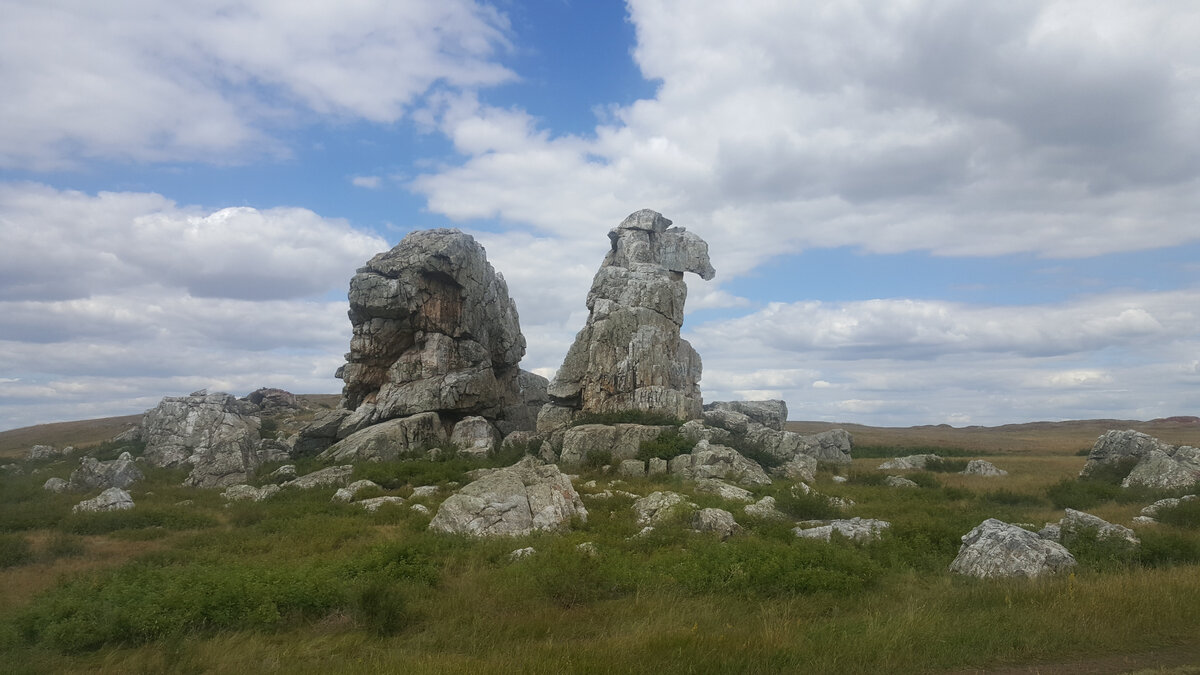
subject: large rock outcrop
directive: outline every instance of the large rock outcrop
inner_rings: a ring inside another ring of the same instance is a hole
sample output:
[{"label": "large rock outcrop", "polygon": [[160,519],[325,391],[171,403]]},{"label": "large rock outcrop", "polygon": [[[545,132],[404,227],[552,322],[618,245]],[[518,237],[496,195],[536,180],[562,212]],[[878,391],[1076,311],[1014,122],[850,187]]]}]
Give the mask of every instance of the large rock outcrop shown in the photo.
[{"label": "large rock outcrop", "polygon": [[643,210],[633,213],[608,234],[612,245],[593,281],[586,303],[590,313],[548,389],[551,402],[541,416],[562,417],[554,408],[588,412],[648,411],[682,419],[699,418],[702,414],[700,357],[687,341],[680,338],[687,289],[682,274],[692,272],[707,280],[716,274],[709,260],[707,245],[699,236],[674,226],[658,212]]},{"label": "large rock outcrop", "polygon": [[1086,479],[1102,467],[1116,464],[1129,463],[1133,465],[1130,472],[1122,483],[1123,487],[1140,486],[1161,489],[1175,489],[1189,486],[1200,480],[1200,449],[1189,446],[1174,446],[1135,430],[1110,430],[1098,439],[1089,453],[1087,461],[1079,476]]},{"label": "large rock outcrop", "polygon": [[141,436],[146,444],[144,456],[153,465],[163,467],[191,466],[191,471],[184,484],[200,487],[222,487],[245,482],[262,462],[281,458],[286,455],[281,449],[263,444],[259,436],[260,419],[255,414],[259,407],[247,401],[240,401],[230,394],[200,391],[184,397],[165,397],[156,408],[146,412],[143,418]]},{"label": "large rock outcrop", "polygon": [[358,428],[386,420],[435,411],[451,419],[477,414],[504,425],[528,427],[532,417],[529,407],[540,407],[544,378],[520,371],[518,364],[526,349],[515,306],[504,280],[487,261],[484,249],[469,235],[453,229],[413,231],[397,246],[372,258],[350,281],[349,300],[353,335],[346,363],[338,372],[344,383],[342,407],[357,412],[362,419]]},{"label": "large rock outcrop", "polygon": [[[782,430],[787,415],[786,404],[782,401],[762,401],[719,402],[706,406],[703,417],[706,428],[723,430],[756,446],[775,457],[787,462],[801,456],[812,457],[820,461],[847,463],[851,462],[852,436],[843,429],[834,429],[816,434],[808,435]],[[685,425],[683,432],[688,435],[707,436],[712,440],[710,432],[706,433],[701,428]]]}]

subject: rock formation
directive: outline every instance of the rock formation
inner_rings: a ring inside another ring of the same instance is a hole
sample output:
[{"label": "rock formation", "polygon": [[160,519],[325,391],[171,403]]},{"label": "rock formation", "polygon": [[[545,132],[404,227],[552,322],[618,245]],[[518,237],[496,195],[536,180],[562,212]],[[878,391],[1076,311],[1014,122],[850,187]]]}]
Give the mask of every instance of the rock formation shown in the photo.
[{"label": "rock formation", "polygon": [[145,477],[135,464],[129,453],[125,451],[117,459],[103,462],[93,457],[82,457],[80,465],[69,477],[67,489],[77,492],[85,492],[93,489],[126,488]]},{"label": "rock formation", "polygon": [[989,518],[962,537],[962,545],[958,554],[950,566],[950,572],[981,578],[1005,578],[1016,577],[1033,578],[1062,571],[1076,565],[1076,560],[1061,544],[1041,538],[1037,534],[993,518]]},{"label": "rock formation", "polygon": [[1056,523],[1049,523],[1038,533],[1039,537],[1070,547],[1075,540],[1085,532],[1092,532],[1098,540],[1118,540],[1135,547],[1141,542],[1132,529],[1111,523],[1091,514],[1073,509],[1066,508],[1064,517]]},{"label": "rock formation", "polygon": [[565,530],[572,518],[587,519],[587,511],[567,476],[554,465],[543,465],[532,457],[527,457],[515,465],[488,473],[467,485],[442,503],[429,526],[431,530],[478,536],[521,536],[537,531]]},{"label": "rock formation", "polygon": [[552,400],[539,416],[539,431],[544,430],[543,417],[559,419],[565,417],[554,408],[597,413],[636,410],[662,414],[679,419],[699,418],[703,412],[699,382],[701,374],[701,358],[686,340],[680,338],[687,289],[682,274],[692,272],[707,280],[716,274],[709,261],[707,244],[695,234],[670,226],[672,222],[652,210],[635,211],[608,234],[612,245],[593,281],[586,303],[590,313],[547,392]]},{"label": "rock formation", "polygon": [[517,312],[504,280],[488,262],[483,248],[469,235],[450,228],[411,232],[398,246],[371,259],[350,281],[349,300],[353,335],[347,361],[339,372],[344,382],[342,408],[358,412],[366,424],[427,412],[443,413],[454,419],[478,414],[501,424],[528,425],[530,399],[540,406],[538,387],[544,387],[544,380],[517,368],[527,346],[520,330]]},{"label": "rock formation", "polygon": [[1200,449],[1189,446],[1173,446],[1143,433],[1132,430],[1110,430],[1098,439],[1089,453],[1087,462],[1080,474],[1081,479],[1089,477],[1102,466],[1130,462],[1134,465],[1122,484],[1123,487],[1140,486],[1161,489],[1174,489],[1190,486],[1200,479]]},{"label": "rock formation", "polygon": [[809,521],[792,530],[796,537],[818,539],[829,542],[834,531],[846,538],[857,541],[869,541],[879,539],[884,531],[890,528],[891,524],[886,521],[856,517],[849,519],[840,519],[825,521]]},{"label": "rock formation", "polygon": [[130,494],[121,488],[110,487],[96,497],[81,502],[72,508],[72,512],[98,512],[133,509],[135,504]]},{"label": "rock formation", "polygon": [[286,449],[259,439],[258,406],[225,393],[208,393],[202,390],[185,397],[165,397],[156,408],[146,412],[143,418],[141,437],[146,443],[144,456],[153,465],[163,467],[192,466],[191,471],[184,484],[200,487],[222,487],[245,482],[262,462],[286,458]]},{"label": "rock formation", "polygon": [[760,448],[765,452],[786,462],[801,456],[812,457],[820,461],[847,463],[851,461],[852,437],[843,429],[834,429],[812,435],[804,435],[782,429],[787,413],[784,401],[765,401],[716,402],[706,407],[703,417],[705,427],[696,427],[697,421],[688,422],[681,431],[686,435],[720,443],[721,439],[713,434],[713,430],[722,430]]}]

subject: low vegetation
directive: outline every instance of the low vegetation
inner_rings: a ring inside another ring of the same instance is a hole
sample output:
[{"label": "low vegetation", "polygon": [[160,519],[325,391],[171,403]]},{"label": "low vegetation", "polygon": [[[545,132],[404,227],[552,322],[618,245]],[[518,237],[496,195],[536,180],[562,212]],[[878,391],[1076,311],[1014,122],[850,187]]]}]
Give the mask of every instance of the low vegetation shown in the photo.
[{"label": "low vegetation", "polygon": [[[48,476],[67,477],[76,460],[49,461],[35,474],[0,474],[0,661],[11,672],[707,672],[903,672],[972,669],[1136,652],[1150,645],[1187,648],[1200,625],[1200,500],[1159,511],[1160,525],[1139,528],[1141,547],[1113,544],[1084,531],[1069,544],[1081,563],[1073,574],[1031,582],[982,581],[952,576],[947,569],[965,533],[989,516],[1034,527],[1059,519],[1065,506],[1090,509],[1113,522],[1128,523],[1146,503],[1177,493],[1120,489],[1115,471],[1076,481],[1082,462],[1070,449],[1052,457],[988,458],[1011,472],[1004,479],[957,475],[953,468],[975,455],[930,450],[951,460],[906,475],[918,488],[889,488],[876,468],[884,451],[844,467],[823,467],[808,494],[784,480],[751,489],[756,499],[770,495],[788,520],[754,518],[741,513],[742,504],[694,491],[695,485],[668,475],[614,481],[599,465],[584,467],[576,483],[590,512],[568,532],[491,541],[430,533],[427,526],[438,505],[473,469],[508,465],[532,448],[518,447],[482,461],[443,451],[438,457],[360,464],[353,473],[410,500],[369,513],[354,504],[330,503],[333,489],[284,490],[266,501],[225,504],[217,492],[183,488],[179,472],[152,471],[132,490],[138,506],[128,512],[71,514],[81,495],[57,495],[40,489]],[[699,506],[732,511],[745,531],[725,542],[686,531],[684,515],[642,537],[624,490],[643,495],[657,490],[680,491]],[[879,542],[799,540],[791,531],[798,521],[851,516],[885,519],[893,524]],[[684,445],[673,427],[641,447],[642,459],[675,457]],[[441,485],[438,496],[408,497],[418,485]],[[509,553],[525,546],[537,553],[514,561]],[[827,495],[855,502],[847,509],[833,505]],[[301,473],[321,465],[308,458]]]}]

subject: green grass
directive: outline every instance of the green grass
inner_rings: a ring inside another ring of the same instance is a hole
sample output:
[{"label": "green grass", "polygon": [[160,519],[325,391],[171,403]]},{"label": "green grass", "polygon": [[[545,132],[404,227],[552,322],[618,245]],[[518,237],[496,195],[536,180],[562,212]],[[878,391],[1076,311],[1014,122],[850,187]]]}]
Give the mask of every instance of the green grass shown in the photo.
[{"label": "green grass", "polygon": [[[1120,513],[1134,513],[1155,494],[1122,491],[1106,481],[1024,481],[1039,465],[989,483],[928,471],[908,474],[920,489],[889,489],[877,470],[851,469],[849,483],[834,483],[826,470],[817,474],[816,495],[793,494],[787,481],[752,488],[756,498],[771,495],[788,521],[757,520],[742,514],[742,504],[694,492],[694,484],[669,476],[627,478],[624,485],[608,486],[612,477],[584,467],[580,480],[643,494],[665,488],[683,493],[700,507],[721,507],[733,513],[745,531],[725,542],[685,530],[686,513],[640,538],[628,498],[584,499],[590,515],[566,532],[488,541],[429,533],[427,516],[400,505],[370,515],[354,504],[331,504],[332,489],[283,491],[265,502],[225,504],[218,492],[179,487],[180,474],[150,471],[135,493],[135,510],[110,514],[70,514],[81,495],[54,495],[39,488],[47,476],[70,467],[51,463],[40,475],[0,478],[0,589],[25,583],[45,565],[38,592],[0,607],[0,660],[19,672],[706,672],[908,672],[984,669],[1185,644],[1200,630],[1200,511],[1192,504],[1160,514],[1162,525],[1138,530],[1143,544],[1132,550],[1084,533],[1067,543],[1081,563],[1074,574],[1033,582],[987,582],[956,577],[947,572],[965,533],[990,516],[1010,522],[1042,522],[1060,517],[1058,499],[1092,498]],[[522,450],[483,460],[454,455],[358,465],[354,477],[375,480],[387,494],[406,494],[410,485],[465,483],[470,469],[513,463]],[[830,543],[798,539],[790,532],[796,521],[854,516],[885,519],[893,525],[879,541],[862,544],[836,538]],[[855,507],[835,509],[825,495],[852,499]],[[508,554],[528,545],[537,553],[514,562]],[[671,430],[656,439],[670,452]],[[434,509],[447,491],[422,501]],[[577,548],[588,541],[595,554]]]}]

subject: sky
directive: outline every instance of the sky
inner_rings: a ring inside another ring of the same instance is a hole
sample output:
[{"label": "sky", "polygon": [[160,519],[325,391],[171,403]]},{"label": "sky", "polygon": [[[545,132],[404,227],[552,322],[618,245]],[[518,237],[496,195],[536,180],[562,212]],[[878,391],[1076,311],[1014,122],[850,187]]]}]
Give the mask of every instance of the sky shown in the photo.
[{"label": "sky", "polygon": [[162,399],[204,388],[242,395],[265,385],[309,394],[341,391],[333,375],[349,345],[346,292],[355,269],[417,228],[456,227],[474,235],[507,281],[529,346],[522,367],[551,377],[586,318],[585,294],[608,246],[607,231],[636,209],[651,208],[708,241],[717,277],[708,283],[690,275],[684,335],[702,356],[705,400],[784,398],[794,419],[900,426],[927,424],[978,425],[1090,418],[1146,419],[1200,413],[1200,3],[1181,1],[964,0],[960,1],[495,0],[178,0],[0,0],[0,422],[0,428],[141,412]]}]

